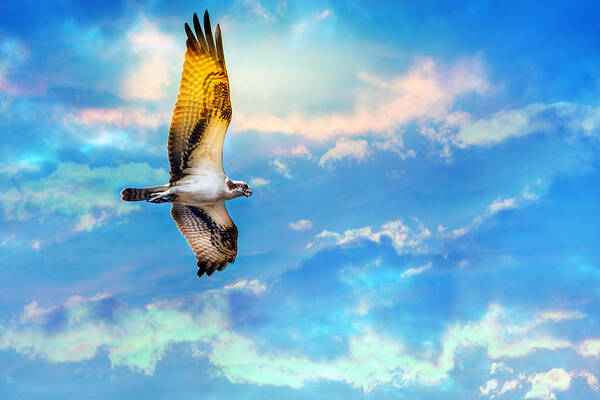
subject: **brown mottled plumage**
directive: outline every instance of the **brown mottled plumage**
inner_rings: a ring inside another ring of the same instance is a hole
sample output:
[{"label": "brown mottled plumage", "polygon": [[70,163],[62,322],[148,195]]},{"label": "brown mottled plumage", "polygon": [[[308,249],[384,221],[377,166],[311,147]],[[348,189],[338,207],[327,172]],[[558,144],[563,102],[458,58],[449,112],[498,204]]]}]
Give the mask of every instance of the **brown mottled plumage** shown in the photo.
[{"label": "brown mottled plumage", "polygon": [[170,167],[170,177],[168,185],[137,189],[128,187],[122,191],[122,199],[126,201],[147,201],[155,203],[172,202],[171,215],[196,255],[199,277],[205,273],[210,276],[215,270],[223,270],[228,264],[234,262],[237,254],[237,228],[227,213],[224,201],[243,196],[249,197],[253,191],[244,181],[233,181],[226,176],[223,167],[223,141],[232,116],[228,79],[225,63],[221,30],[218,24],[213,38],[209,17],[207,11],[204,15],[204,32],[195,13],[193,17],[194,33],[186,22],[187,47],[179,91],[169,131],[168,152]]},{"label": "brown mottled plumage", "polygon": [[[169,132],[168,149],[170,166],[171,182],[179,180],[185,173],[193,153],[194,157],[209,157],[222,171],[222,151],[225,132],[231,120],[232,114],[229,90],[229,82],[224,59],[220,27],[216,25],[218,51],[213,41],[208,13],[204,14],[204,25],[206,33],[206,40],[203,34],[196,13],[193,19],[198,40],[186,22],[185,29],[187,36],[187,47],[179,91]],[[224,129],[209,129],[219,127],[224,125]]]}]

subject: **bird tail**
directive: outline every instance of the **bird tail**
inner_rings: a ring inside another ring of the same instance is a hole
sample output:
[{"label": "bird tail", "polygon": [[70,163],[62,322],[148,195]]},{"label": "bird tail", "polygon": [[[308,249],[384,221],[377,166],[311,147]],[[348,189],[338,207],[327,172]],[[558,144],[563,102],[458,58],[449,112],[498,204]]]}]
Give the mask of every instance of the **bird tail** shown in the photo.
[{"label": "bird tail", "polygon": [[164,185],[160,186],[143,188],[126,188],[121,191],[122,200],[131,202],[138,201],[143,201],[148,200],[149,196],[154,193],[161,192],[168,189],[168,185]]}]

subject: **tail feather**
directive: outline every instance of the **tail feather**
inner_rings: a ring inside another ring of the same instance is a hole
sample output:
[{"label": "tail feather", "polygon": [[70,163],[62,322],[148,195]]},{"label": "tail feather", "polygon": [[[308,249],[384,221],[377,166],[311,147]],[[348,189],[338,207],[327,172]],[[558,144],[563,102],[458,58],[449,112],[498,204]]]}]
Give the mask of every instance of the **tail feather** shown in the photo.
[{"label": "tail feather", "polygon": [[148,198],[151,194],[163,191],[167,189],[166,185],[161,186],[152,187],[144,188],[126,188],[121,191],[122,200],[131,202],[138,201],[143,201],[148,200]]}]

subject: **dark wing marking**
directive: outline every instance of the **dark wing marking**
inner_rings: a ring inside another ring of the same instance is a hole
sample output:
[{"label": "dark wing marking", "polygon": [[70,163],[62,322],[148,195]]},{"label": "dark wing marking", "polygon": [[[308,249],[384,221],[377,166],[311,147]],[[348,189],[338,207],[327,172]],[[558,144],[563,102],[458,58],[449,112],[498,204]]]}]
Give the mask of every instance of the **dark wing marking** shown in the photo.
[{"label": "dark wing marking", "polygon": [[227,213],[224,202],[211,205],[199,207],[177,204],[173,204],[171,214],[181,232],[186,238],[197,257],[198,277],[205,273],[209,276],[216,270],[222,271],[229,263],[234,263],[237,252],[237,240],[238,232],[237,228]]},{"label": "dark wing marking", "polygon": [[208,169],[223,172],[222,155],[224,137],[232,115],[230,98],[229,83],[225,64],[220,26],[216,27],[216,48],[213,39],[208,12],[204,16],[204,36],[198,17],[194,14],[193,23],[196,36],[192,31],[189,25],[185,24],[187,50],[185,56],[179,91],[169,132],[168,149],[171,175],[170,182],[174,182],[186,175],[194,173],[194,168]]}]

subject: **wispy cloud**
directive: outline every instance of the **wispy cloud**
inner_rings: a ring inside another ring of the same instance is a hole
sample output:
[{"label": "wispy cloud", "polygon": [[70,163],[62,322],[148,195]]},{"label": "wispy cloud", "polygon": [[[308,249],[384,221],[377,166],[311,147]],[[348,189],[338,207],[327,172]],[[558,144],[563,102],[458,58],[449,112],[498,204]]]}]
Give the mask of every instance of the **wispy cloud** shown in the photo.
[{"label": "wispy cloud", "polygon": [[578,351],[581,355],[586,356],[600,356],[600,339],[589,339],[582,342],[578,347]]},{"label": "wispy cloud", "polygon": [[465,147],[474,145],[483,146],[493,145],[504,141],[510,138],[522,137],[536,133],[553,134],[563,131],[567,134],[596,135],[600,126],[600,107],[564,102],[549,104],[535,103],[520,109],[505,110],[497,112],[490,117],[471,121],[465,121],[460,127],[454,140],[458,146]]},{"label": "wispy cloud", "polygon": [[262,283],[259,280],[255,279],[253,280],[241,280],[229,285],[224,286],[224,289],[232,290],[245,291],[250,291],[256,295],[260,295],[264,294],[267,289],[266,284]]},{"label": "wispy cloud", "polygon": [[404,271],[401,275],[402,278],[406,278],[411,277],[415,275],[418,275],[432,268],[432,262],[428,262],[428,263],[418,267],[412,268],[410,268]]},{"label": "wispy cloud", "polygon": [[251,187],[256,188],[264,187],[269,186],[270,182],[269,180],[259,177],[254,177],[250,179],[250,183]]},{"label": "wispy cloud", "polygon": [[24,160],[19,160],[21,161],[17,161],[2,163],[0,163],[0,176],[8,177],[12,177],[22,172],[31,172],[38,171],[41,167],[37,164],[28,162]]},{"label": "wispy cloud", "polygon": [[483,385],[485,386],[480,386],[479,391],[480,389],[480,395],[484,396],[488,395],[498,387],[498,381],[495,379],[490,379]]},{"label": "wispy cloud", "polygon": [[313,241],[306,246],[310,248],[316,245],[328,245],[332,244],[339,245],[344,245],[363,240],[367,240],[378,243],[384,238],[390,239],[393,245],[399,253],[408,249],[417,250],[431,234],[421,221],[415,219],[412,229],[401,220],[396,220],[390,221],[382,225],[380,230],[374,230],[370,226],[346,230],[343,234],[327,230],[321,232],[315,236]]},{"label": "wispy cloud", "polygon": [[265,9],[263,5],[260,1],[256,0],[245,0],[245,3],[249,8],[254,15],[261,17],[265,21],[269,21],[273,18],[272,17]]},{"label": "wispy cloud", "polygon": [[19,39],[3,36],[5,37],[0,38],[0,92],[5,92],[14,95],[20,95],[24,90],[10,81],[10,76],[14,71],[14,69],[23,64],[29,58],[29,52],[26,46]]},{"label": "wispy cloud", "polygon": [[274,149],[273,153],[277,156],[288,156],[304,158],[312,160],[313,156],[304,144],[299,144],[290,148],[278,148]]},{"label": "wispy cloud", "polygon": [[[106,295],[100,295],[89,298],[74,295],[61,306],[42,308],[34,301],[25,307],[19,324],[0,326],[0,349],[12,349],[19,353],[43,358],[51,362],[76,362],[93,358],[102,350],[106,352],[112,366],[122,366],[151,375],[171,344],[185,342],[199,342],[210,343],[223,335],[227,337],[227,312],[228,308],[227,293],[240,290],[260,296],[267,288],[257,280],[247,281],[243,280],[220,289],[210,291],[185,301],[169,301],[149,304],[142,308],[131,308]],[[65,321],[59,326],[49,329],[56,320]]]},{"label": "wispy cloud", "polygon": [[294,24],[292,27],[293,35],[296,37],[300,37],[304,35],[309,31],[314,30],[317,25],[328,18],[332,15],[332,11],[330,9],[326,9],[320,12],[316,12]]},{"label": "wispy cloud", "polygon": [[[400,340],[380,334],[368,326],[360,333],[349,337],[347,353],[334,359],[313,360],[305,356],[272,349],[263,351],[254,340],[235,332],[230,319],[229,293],[238,292],[261,296],[267,291],[266,285],[258,280],[242,280],[189,298],[157,301],[138,308],[129,307],[110,296],[103,294],[88,298],[73,296],[60,306],[43,308],[35,301],[26,305],[19,321],[0,326],[0,349],[8,349],[52,362],[75,362],[92,359],[99,353],[106,353],[112,366],[122,366],[151,375],[172,344],[181,343],[204,344],[210,349],[203,355],[225,378],[234,383],[265,384],[299,388],[310,382],[325,380],[341,382],[368,393],[378,386],[391,383],[400,388],[408,384],[435,385],[445,380],[457,364],[456,356],[464,349],[483,348],[491,360],[525,357],[538,349],[557,350],[572,347],[570,341],[548,335],[546,323],[557,323],[549,320],[543,321],[524,315],[522,319],[508,313],[499,305],[491,305],[482,318],[474,322],[456,323],[449,327],[441,337],[439,354],[414,354]],[[549,375],[532,375],[531,399],[549,388],[546,384]],[[490,392],[500,387],[497,383],[484,386],[484,391]],[[560,379],[552,381],[566,382],[565,374],[554,371]],[[584,374],[593,385],[593,377]],[[562,384],[549,389],[566,387]]]},{"label": "wispy cloud", "polygon": [[302,219],[295,222],[291,222],[287,225],[293,230],[298,231],[306,231],[312,229],[312,223],[310,220]]},{"label": "wispy cloud", "polygon": [[517,200],[514,196],[513,198],[502,199],[498,199],[491,203],[488,207],[488,211],[491,213],[496,213],[503,210],[508,209],[515,208],[517,205]]},{"label": "wispy cloud", "polygon": [[278,173],[287,179],[293,179],[293,175],[292,175],[291,171],[286,163],[279,159],[275,159],[270,161],[269,160],[269,165]]},{"label": "wispy cloud", "polygon": [[[537,349],[555,350],[569,347],[570,342],[548,336],[536,324],[515,325],[500,306],[491,306],[481,320],[464,324],[457,324],[448,330],[441,339],[441,353],[436,356],[420,358],[408,353],[403,342],[379,335],[373,330],[368,330],[361,335],[351,337],[348,343],[348,354],[337,359],[326,361],[313,361],[305,357],[272,352],[261,353],[254,342],[238,335],[232,335],[225,341],[216,343],[210,356],[211,362],[219,367],[224,375],[232,382],[239,383],[282,385],[299,388],[308,382],[324,379],[343,382],[367,392],[380,385],[392,383],[398,388],[413,383],[424,385],[435,385],[446,379],[456,364],[455,357],[461,349],[484,348],[491,359],[524,357]],[[495,390],[498,386],[498,381],[487,388],[488,392]],[[240,359],[239,354],[246,355]]]},{"label": "wispy cloud", "polygon": [[171,112],[163,112],[149,111],[144,106],[140,107],[95,108],[83,108],[65,117],[65,123],[72,122],[88,127],[103,127],[112,126],[120,128],[148,128],[155,129],[170,122]]},{"label": "wispy cloud", "polygon": [[[569,389],[573,378],[580,377],[585,379],[590,389],[594,391],[599,390],[597,377],[586,370],[573,370],[569,372],[561,368],[553,368],[545,372],[533,373],[529,375],[521,373],[516,377],[506,381],[501,385],[497,379],[488,380],[485,385],[480,387],[480,395],[487,396],[491,399],[497,398],[510,391],[514,391],[521,388],[525,385],[530,384],[529,390],[521,396],[526,399],[557,400],[555,392],[563,392]],[[513,374],[511,369],[508,373]]]},{"label": "wispy cloud", "polygon": [[433,59],[418,59],[406,73],[388,79],[381,77],[363,73],[358,76],[367,87],[363,90],[358,92],[353,110],[343,113],[324,114],[319,116],[299,114],[291,114],[285,117],[270,115],[238,115],[236,125],[238,130],[255,130],[288,134],[297,134],[319,140],[338,135],[353,135],[369,133],[380,133],[395,129],[408,122],[424,118],[437,120],[446,118],[458,97],[468,93],[485,93],[489,86],[479,59],[463,59],[448,68],[439,67]]},{"label": "wispy cloud", "polygon": [[485,221],[504,210],[517,208],[537,200],[539,199],[539,194],[533,192],[528,184],[521,193],[517,196],[506,198],[498,198],[490,203],[485,211],[478,215],[476,215],[470,223],[464,226],[446,232],[446,227],[438,226],[438,231],[442,236],[456,238],[461,237],[478,228]]},{"label": "wispy cloud", "polygon": [[5,246],[11,241],[15,239],[16,235],[14,234],[9,234],[4,237],[0,243],[0,246]]},{"label": "wispy cloud", "polygon": [[512,374],[514,371],[513,369],[507,366],[504,362],[500,361],[501,362],[492,362],[490,368],[490,375],[493,375],[499,372],[507,372]]},{"label": "wispy cloud", "polygon": [[56,213],[66,216],[71,216],[79,218],[75,225],[75,230],[88,230],[97,225],[110,215],[117,215],[130,212],[139,208],[134,205],[122,202],[118,194],[126,185],[150,185],[167,181],[167,172],[163,169],[153,169],[145,163],[136,163],[124,164],[117,167],[92,167],[86,164],[67,162],[58,164],[57,168],[47,176],[36,179],[24,180],[15,185],[7,187],[0,197],[0,202],[3,206],[6,218],[22,220],[29,219],[41,215]]},{"label": "wispy cloud", "polygon": [[173,79],[178,76],[177,74],[183,63],[185,48],[185,42],[161,30],[156,24],[142,17],[138,22],[127,34],[127,45],[135,57],[135,61],[124,75],[120,94],[125,99],[132,100],[136,99],[153,101],[163,99],[167,92],[167,88],[175,83]]},{"label": "wispy cloud", "polygon": [[531,384],[531,388],[524,396],[525,399],[534,399],[551,400],[556,398],[554,391],[565,391],[570,387],[571,379],[571,374],[560,368],[554,368],[546,372],[535,374],[528,379]]},{"label": "wispy cloud", "polygon": [[359,163],[366,160],[368,153],[368,144],[366,140],[352,140],[344,138],[341,138],[336,141],[335,146],[329,149],[319,160],[319,165],[324,166],[329,165],[337,161],[347,158],[355,159]]}]

